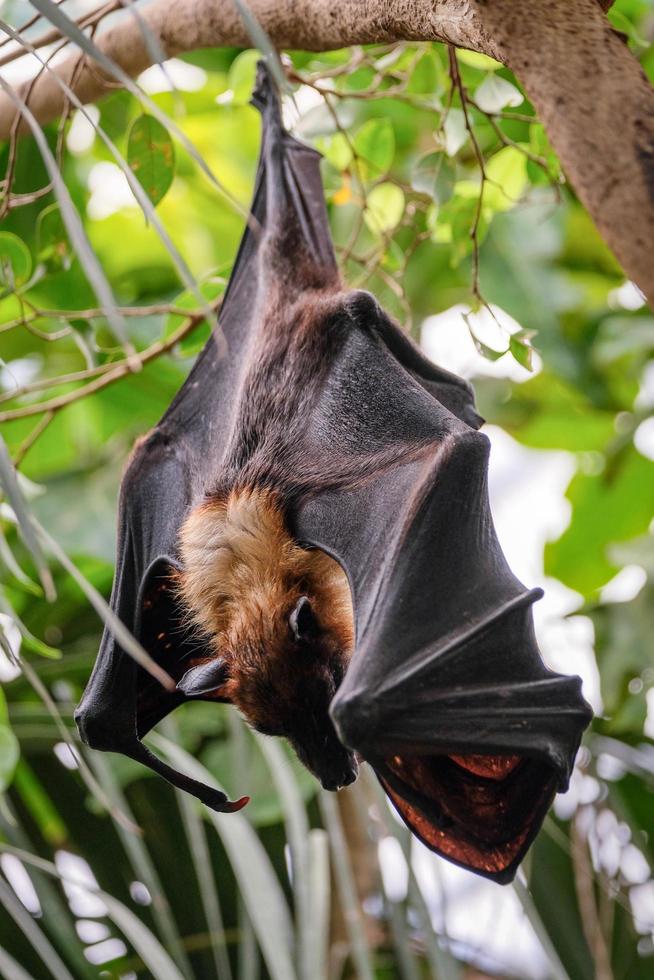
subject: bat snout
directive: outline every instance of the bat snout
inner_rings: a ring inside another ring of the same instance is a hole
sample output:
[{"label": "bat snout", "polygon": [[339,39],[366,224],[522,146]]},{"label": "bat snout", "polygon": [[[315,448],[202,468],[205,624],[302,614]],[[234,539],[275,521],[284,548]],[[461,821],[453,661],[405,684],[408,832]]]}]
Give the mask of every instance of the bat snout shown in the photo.
[{"label": "bat snout", "polygon": [[320,783],[325,790],[335,791],[354,782],[358,774],[358,763],[353,753],[343,746],[336,737],[336,732],[332,729],[319,739],[303,737],[289,738],[299,759]]},{"label": "bat snout", "polygon": [[331,769],[318,775],[319,780],[323,788],[328,791],[336,791],[353,783],[356,779],[358,775],[358,765],[355,757],[350,757],[345,764],[332,770]]}]

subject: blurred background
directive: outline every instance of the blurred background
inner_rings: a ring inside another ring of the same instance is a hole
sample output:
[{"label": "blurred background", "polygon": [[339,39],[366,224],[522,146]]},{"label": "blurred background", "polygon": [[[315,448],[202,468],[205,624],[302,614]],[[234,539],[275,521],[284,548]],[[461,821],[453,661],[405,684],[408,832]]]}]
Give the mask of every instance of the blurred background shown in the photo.
[{"label": "blurred background", "polygon": [[[544,660],[558,671],[578,673],[597,716],[585,737],[568,794],[559,796],[514,885],[501,887],[453,867],[418,845],[391,813],[370,771],[338,796],[323,793],[281,742],[254,736],[228,707],[186,705],[152,734],[152,744],[181,768],[253,800],[240,815],[213,814],[128,759],[81,750],[71,716],[93,664],[103,625],[96,594],[108,597],[112,582],[117,486],[133,440],[159,420],[212,329],[198,312],[201,299],[217,308],[234,258],[252,188],[260,133],[259,116],[248,104],[257,52],[211,48],[152,67],[138,78],[142,96],[120,91],[45,128],[47,153],[29,136],[0,145],[0,425],[9,454],[0,460],[5,487],[14,460],[22,504],[0,503],[0,972],[11,980],[122,978],[253,980],[260,978],[481,978],[643,980],[654,975],[654,536],[654,319],[635,286],[628,282],[573,194],[531,106],[511,73],[489,58],[436,45],[404,45],[285,56],[287,121],[296,134],[319,148],[332,230],[347,283],[370,289],[435,362],[472,380],[491,443],[491,500],[500,540],[515,574],[546,593],[534,611]],[[608,16],[654,79],[654,4],[649,0],[619,0]],[[62,38],[37,47],[45,65],[0,30],[0,73],[13,86],[62,58]],[[18,29],[34,16],[28,3],[5,2],[0,18]],[[93,287],[93,255],[113,305],[99,303]],[[33,44],[51,29],[41,18],[21,31]],[[76,19],[96,5],[65,0],[66,14]],[[48,160],[62,172],[69,197],[52,185]],[[71,211],[80,216],[81,238],[70,244]]]}]

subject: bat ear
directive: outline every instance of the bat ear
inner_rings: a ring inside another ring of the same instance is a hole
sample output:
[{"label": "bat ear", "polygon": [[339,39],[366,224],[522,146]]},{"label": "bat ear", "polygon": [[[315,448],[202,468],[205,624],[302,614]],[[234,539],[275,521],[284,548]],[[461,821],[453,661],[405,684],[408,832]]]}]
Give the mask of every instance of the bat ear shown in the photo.
[{"label": "bat ear", "polygon": [[178,691],[189,697],[195,697],[214,692],[223,685],[228,678],[229,671],[227,662],[224,658],[219,657],[197,665],[186,671],[176,686]]},{"label": "bat ear", "polygon": [[289,618],[289,625],[296,641],[304,640],[316,635],[319,628],[311,603],[307,596],[301,596],[298,600]]}]

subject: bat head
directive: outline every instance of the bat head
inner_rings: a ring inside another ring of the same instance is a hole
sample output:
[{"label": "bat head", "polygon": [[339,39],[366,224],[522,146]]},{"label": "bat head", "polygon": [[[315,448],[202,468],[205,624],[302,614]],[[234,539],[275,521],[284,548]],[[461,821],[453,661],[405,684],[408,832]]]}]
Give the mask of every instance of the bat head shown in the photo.
[{"label": "bat head", "polygon": [[265,735],[286,737],[302,763],[310,770],[327,790],[335,790],[354,781],[358,772],[354,754],[341,743],[329,714],[329,708],[346,670],[347,660],[334,634],[324,629],[319,618],[319,601],[302,594],[293,606],[286,609],[271,623],[265,644],[251,640],[247,648],[231,658],[231,678],[227,685],[231,700],[255,729]]},{"label": "bat head", "polygon": [[340,566],[323,551],[302,549],[287,530],[279,500],[267,492],[249,489],[204,504],[192,511],[182,527],[180,542],[183,570],[178,581],[181,599],[193,623],[207,636],[214,656],[193,661],[177,686],[184,695],[227,700],[237,707],[252,727],[264,734],[286,736],[302,762],[327,789],[336,789],[356,779],[357,767],[354,754],[341,743],[328,710],[347,668],[353,644],[353,621],[349,584]]}]

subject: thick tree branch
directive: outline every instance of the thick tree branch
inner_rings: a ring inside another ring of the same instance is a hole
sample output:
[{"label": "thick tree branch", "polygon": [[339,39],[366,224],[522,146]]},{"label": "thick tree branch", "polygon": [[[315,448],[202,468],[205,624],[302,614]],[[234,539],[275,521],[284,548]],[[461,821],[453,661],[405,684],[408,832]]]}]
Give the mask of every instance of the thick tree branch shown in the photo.
[{"label": "thick tree branch", "polygon": [[[439,40],[481,51],[496,58],[499,50],[485,34],[471,4],[465,0],[351,0],[343,4],[335,4],[330,0],[249,0],[250,9],[277,47],[321,51],[357,44],[406,40]],[[199,0],[154,0],[139,13],[143,22],[168,57],[210,46],[251,46],[251,40],[233,1]],[[134,77],[152,64],[151,47],[133,17],[127,16],[96,39],[99,48],[128,74]],[[30,96],[29,105],[36,118],[43,123],[61,115],[65,96],[49,72],[38,80]],[[73,87],[83,103],[94,102],[117,82],[95,64],[80,71]],[[0,97],[0,140],[8,137],[15,108],[5,97]],[[80,54],[75,54],[55,69],[69,85]]]},{"label": "thick tree branch", "polygon": [[576,192],[629,277],[635,281],[654,308],[654,90],[623,40],[616,34],[594,0],[531,0],[517,4],[510,0],[479,0],[477,7],[483,14],[485,27],[501,51],[501,58],[514,72],[526,90]]},{"label": "thick tree branch", "polygon": [[[610,6],[610,0],[526,0],[353,0],[339,5],[330,0],[248,0],[253,13],[278,47],[325,50],[356,44],[405,40],[440,40],[491,55],[510,66],[533,101],[572,184],[627,273],[654,304],[654,92],[628,48],[613,31],[600,8]],[[167,56],[210,46],[249,46],[249,38],[232,0],[153,0],[141,16]],[[101,35],[98,44],[127,74],[136,75],[151,64],[150,49],[133,18],[128,17]],[[63,107],[63,94],[52,75],[44,73],[34,86],[29,102],[33,114],[42,122],[58,117]],[[83,66],[71,86],[85,103],[94,101],[106,92],[109,80],[97,66]],[[8,136],[16,108],[6,97],[0,97],[0,140]],[[70,84],[78,54],[56,69]]]}]

